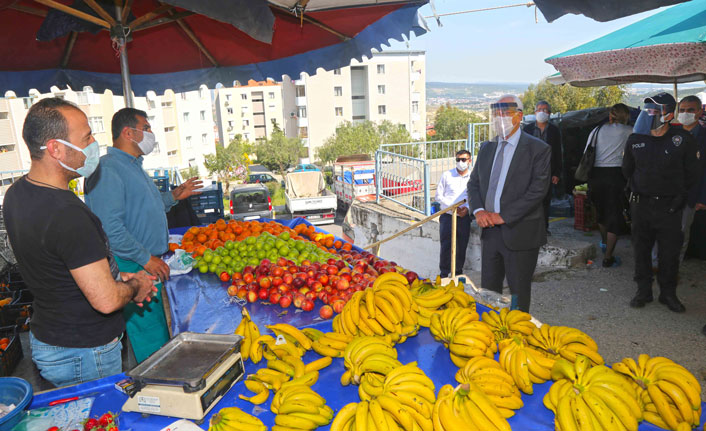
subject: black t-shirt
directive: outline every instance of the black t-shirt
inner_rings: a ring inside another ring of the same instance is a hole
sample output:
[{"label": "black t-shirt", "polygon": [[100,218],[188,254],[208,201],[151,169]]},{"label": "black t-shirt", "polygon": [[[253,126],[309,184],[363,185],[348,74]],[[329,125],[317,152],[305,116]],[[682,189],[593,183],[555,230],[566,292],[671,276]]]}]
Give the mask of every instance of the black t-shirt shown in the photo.
[{"label": "black t-shirt", "polygon": [[622,168],[624,176],[632,181],[630,185],[632,190],[637,193],[650,196],[675,196],[683,194],[695,183],[699,173],[699,164],[696,145],[692,134],[678,127],[670,127],[664,135],[659,137],[634,133],[629,136],[626,142]]},{"label": "black t-shirt", "polygon": [[76,195],[69,191],[39,186],[31,183],[23,177],[10,187],[4,199],[3,210],[7,233],[23,279],[34,296],[34,312],[30,325],[33,335],[42,342],[60,347],[97,347],[108,343],[125,330],[125,323],[121,311],[105,314],[99,312],[92,307],[76,283],[69,270],[108,258],[114,279],[119,277],[119,271],[111,252],[100,221]]}]

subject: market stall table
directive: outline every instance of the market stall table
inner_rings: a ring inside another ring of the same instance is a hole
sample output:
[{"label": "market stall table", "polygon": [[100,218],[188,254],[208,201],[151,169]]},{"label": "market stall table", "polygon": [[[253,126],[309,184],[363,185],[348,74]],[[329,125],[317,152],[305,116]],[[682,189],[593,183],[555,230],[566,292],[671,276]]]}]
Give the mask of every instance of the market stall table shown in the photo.
[{"label": "market stall table", "polygon": [[[174,335],[184,331],[229,334],[233,332],[241,320],[241,305],[234,299],[228,296],[226,290],[229,283],[221,282],[214,274],[203,274],[193,271],[189,274],[172,277],[165,285],[169,299],[172,318],[172,328]],[[427,328],[421,328],[418,335],[396,346],[400,362],[405,363],[416,361],[421,369],[434,381],[437,391],[444,384],[456,384],[454,376],[458,368],[453,364],[445,347],[434,339]],[[124,378],[124,373],[91,382],[36,395],[30,408],[46,406],[51,401],[71,397],[98,393],[92,409],[92,417],[108,411],[120,411],[128,397],[114,388],[114,384]],[[331,331],[331,320],[320,320],[317,310],[305,313],[292,307],[285,310],[278,306],[262,304],[258,302],[245,305],[253,320],[263,333],[267,333],[266,325],[273,323],[288,323],[298,327],[313,327],[325,332]],[[550,431],[554,429],[554,414],[543,406],[542,399],[553,383],[534,384],[534,395],[522,395],[524,407],[508,420],[513,430],[534,431]],[[311,388],[326,399],[328,405],[336,411],[350,402],[358,402],[359,398],[356,386],[343,387],[339,380],[344,370],[343,359],[335,358],[330,366],[320,371],[319,381]],[[269,410],[270,399],[259,407],[238,398],[238,394],[249,394],[241,379],[206,416],[200,428],[207,429],[210,417],[224,407],[235,406],[258,417],[270,428],[274,423],[274,416]],[[177,419],[154,415],[144,416],[138,413],[121,413],[120,418],[120,430],[139,431],[162,430]],[[245,364],[245,374],[253,374],[257,369],[265,367],[265,361],[255,364],[248,360]],[[308,351],[303,358],[305,364],[321,357],[316,352]],[[639,431],[655,431],[661,429],[644,421],[639,427]],[[477,305],[479,314],[489,309],[481,305]],[[329,430],[329,426],[318,428],[324,431]]]}]

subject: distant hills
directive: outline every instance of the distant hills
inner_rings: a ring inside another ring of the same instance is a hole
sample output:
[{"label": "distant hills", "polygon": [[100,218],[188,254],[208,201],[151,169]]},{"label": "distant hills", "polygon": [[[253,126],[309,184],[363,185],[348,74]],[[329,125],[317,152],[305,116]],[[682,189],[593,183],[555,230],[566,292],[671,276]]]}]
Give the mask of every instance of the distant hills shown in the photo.
[{"label": "distant hills", "polygon": [[447,103],[460,108],[474,110],[485,109],[490,101],[503,94],[520,94],[524,93],[529,85],[529,83],[456,83],[434,82],[427,82],[426,87],[427,105],[434,107],[443,105]]}]

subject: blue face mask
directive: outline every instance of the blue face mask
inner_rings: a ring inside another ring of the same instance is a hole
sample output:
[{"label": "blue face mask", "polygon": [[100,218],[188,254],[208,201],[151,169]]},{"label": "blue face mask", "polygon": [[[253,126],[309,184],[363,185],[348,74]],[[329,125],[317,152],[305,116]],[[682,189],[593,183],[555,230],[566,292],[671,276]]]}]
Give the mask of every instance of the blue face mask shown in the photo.
[{"label": "blue face mask", "polygon": [[[82,149],[68,142],[61,139],[55,139],[59,142],[84,154],[85,158],[83,166],[76,169],[70,167],[60,161],[59,162],[61,166],[68,170],[75,172],[84,177],[88,177],[94,173],[99,163],[100,152],[98,142],[94,141],[85,148]],[[46,149],[46,145],[39,148],[42,149]]]}]

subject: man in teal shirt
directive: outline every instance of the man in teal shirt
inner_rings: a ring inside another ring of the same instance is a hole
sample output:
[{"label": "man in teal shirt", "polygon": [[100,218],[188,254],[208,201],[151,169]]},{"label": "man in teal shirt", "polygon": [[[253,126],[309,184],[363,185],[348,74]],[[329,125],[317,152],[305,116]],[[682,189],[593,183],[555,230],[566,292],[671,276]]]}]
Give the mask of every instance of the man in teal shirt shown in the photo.
[{"label": "man in teal shirt", "polygon": [[[142,167],[144,156],[152,152],[156,144],[146,112],[132,108],[124,108],[114,114],[111,124],[113,144],[101,158],[98,170],[85,182],[86,204],[101,220],[120,270],[124,272],[136,272],[143,269],[165,282],[169,277],[169,266],[159,257],[168,250],[168,230],[166,213],[177,201],[199,193],[196,189],[201,188],[201,181],[192,178],[173,190],[161,193]],[[142,308],[129,304],[124,310],[127,333],[138,363],[145,359],[170,339],[161,296],[162,283],[158,283],[159,292],[151,303]]]}]

